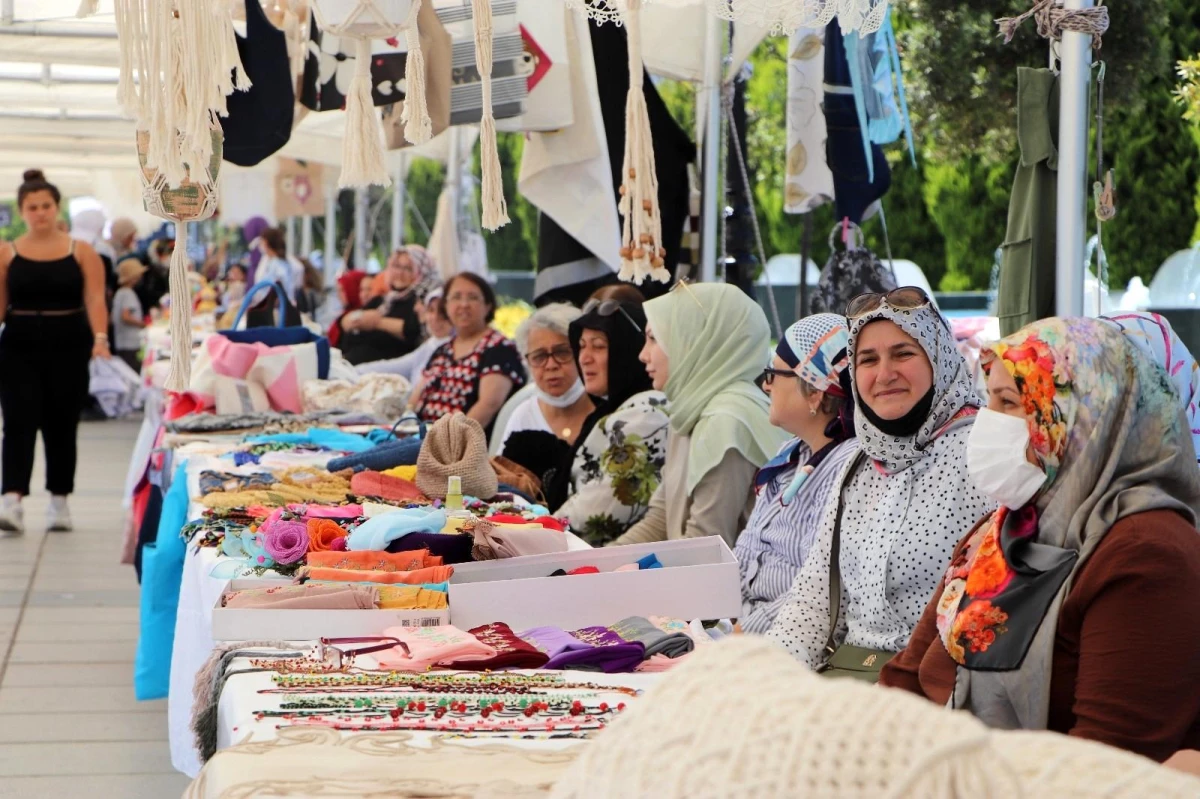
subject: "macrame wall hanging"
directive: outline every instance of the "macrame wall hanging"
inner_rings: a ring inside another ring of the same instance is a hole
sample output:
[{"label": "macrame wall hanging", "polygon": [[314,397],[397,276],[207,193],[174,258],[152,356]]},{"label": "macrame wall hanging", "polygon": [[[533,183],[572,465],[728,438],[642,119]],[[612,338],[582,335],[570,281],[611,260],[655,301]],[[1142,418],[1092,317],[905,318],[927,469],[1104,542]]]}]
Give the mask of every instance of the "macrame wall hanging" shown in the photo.
[{"label": "macrame wall hanging", "polygon": [[373,184],[388,186],[391,182],[385,161],[384,132],[379,115],[375,112],[371,92],[372,39],[388,39],[405,30],[409,49],[405,72],[406,98],[403,120],[405,138],[416,145],[431,139],[432,129],[426,106],[424,78],[425,68],[416,21],[422,0],[313,0],[313,11],[318,28],[330,34],[355,40],[354,74],[346,101],[346,126],[343,145],[343,161],[339,187],[367,187]]},{"label": "macrame wall hanging", "polygon": [[480,77],[482,96],[482,113],[480,125],[481,167],[482,176],[481,187],[481,219],[483,227],[493,231],[509,222],[503,190],[503,183],[499,159],[492,99],[493,34],[492,11],[490,0],[472,0],[476,64]]},{"label": "macrame wall hanging", "polygon": [[172,343],[171,364],[166,388],[177,391],[186,390],[190,381],[191,355],[191,299],[187,278],[187,222],[207,219],[217,208],[217,183],[223,137],[218,118],[226,114],[226,97],[234,91],[251,87],[238,55],[229,0],[115,0],[114,9],[120,48],[120,69],[116,98],[125,113],[136,120],[137,145],[146,211],[176,223],[176,247],[170,263],[170,328]]},{"label": "macrame wall hanging", "polygon": [[619,206],[623,222],[619,279],[641,285],[648,277],[665,283],[670,281],[671,275],[664,262],[666,252],[662,245],[662,222],[658,194],[658,184],[649,116],[643,88],[644,72],[640,25],[641,0],[627,0],[627,11],[624,20],[627,29],[629,84],[626,107],[625,145]]},{"label": "macrame wall hanging", "polygon": [[303,74],[309,36],[309,20],[311,19],[308,0],[274,0],[277,12],[281,15],[280,26],[286,37],[291,73],[294,79],[298,78]]},{"label": "macrame wall hanging", "polygon": [[[878,31],[888,13],[891,0],[707,0],[708,12],[723,19],[769,29],[772,34],[789,34],[801,28],[823,28],[836,17],[844,34],[856,31],[866,34]],[[622,22],[629,3],[625,0],[565,0],[566,5],[599,22]]]}]

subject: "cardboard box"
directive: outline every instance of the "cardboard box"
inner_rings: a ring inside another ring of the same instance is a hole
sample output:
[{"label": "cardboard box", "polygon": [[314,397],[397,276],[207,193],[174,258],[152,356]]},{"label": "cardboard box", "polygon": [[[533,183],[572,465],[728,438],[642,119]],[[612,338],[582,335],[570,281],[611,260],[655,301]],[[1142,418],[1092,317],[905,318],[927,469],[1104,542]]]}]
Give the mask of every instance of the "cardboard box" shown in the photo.
[{"label": "cardboard box", "polygon": [[[593,625],[609,625],[629,616],[663,615],[683,619],[735,618],[741,614],[740,571],[734,555],[719,536],[523,557],[457,565],[449,589],[451,623],[463,630],[501,620],[517,631],[550,624],[570,630]],[[628,572],[613,572],[617,567],[634,562],[653,552],[665,568]],[[602,573],[552,577],[548,576],[557,569],[568,571],[586,565],[596,566]]]},{"label": "cardboard box", "polygon": [[[222,607],[219,598],[213,611],[212,634],[215,641],[274,640],[303,641],[316,640],[322,637],[347,637],[380,635],[385,628],[397,626],[420,627],[450,624],[449,610],[361,610],[251,609]],[[244,579],[234,579],[226,591],[278,586],[280,581]]]}]

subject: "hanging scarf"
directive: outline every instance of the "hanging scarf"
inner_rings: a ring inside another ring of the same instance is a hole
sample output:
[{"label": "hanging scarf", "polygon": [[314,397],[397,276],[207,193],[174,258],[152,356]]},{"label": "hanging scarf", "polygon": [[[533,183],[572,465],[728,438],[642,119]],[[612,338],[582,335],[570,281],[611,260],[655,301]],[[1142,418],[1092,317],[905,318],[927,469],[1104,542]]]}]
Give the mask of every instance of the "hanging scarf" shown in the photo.
[{"label": "hanging scarf", "polygon": [[947,571],[938,605],[938,628],[947,651],[959,665],[953,706],[967,709],[993,727],[1045,729],[1048,717],[1052,654],[1061,606],[1074,576],[1120,518],[1157,509],[1175,509],[1194,523],[1200,508],[1200,480],[1187,427],[1165,373],[1139,354],[1116,328],[1097,319],[1054,319],[1033,323],[981,353],[987,372],[1000,363],[1014,377],[1024,402],[1033,450],[1048,478],[1044,488],[1025,509],[997,513],[977,531]]},{"label": "hanging scarf", "polygon": [[671,427],[677,433],[691,437],[687,468],[687,491],[689,495],[704,476],[721,462],[726,452],[733,449],[758,467],[767,462],[788,437],[769,423],[766,396],[753,384],[769,351],[769,325],[760,306],[734,286],[726,284],[696,284],[646,302],[644,308],[650,326],[669,357],[669,376],[663,390],[671,404]]},{"label": "hanging scarf", "polygon": [[861,447],[884,473],[892,474],[905,470],[921,460],[924,452],[937,437],[953,427],[972,422],[975,410],[983,404],[975,391],[972,376],[943,317],[931,305],[909,310],[896,310],[884,304],[877,309],[854,320],[850,327],[849,366],[852,383],[854,376],[854,353],[859,335],[865,326],[880,319],[892,322],[916,341],[926,353],[933,370],[933,380],[931,406],[915,433],[908,435],[890,435],[875,425],[863,414],[855,414],[855,427]]}]

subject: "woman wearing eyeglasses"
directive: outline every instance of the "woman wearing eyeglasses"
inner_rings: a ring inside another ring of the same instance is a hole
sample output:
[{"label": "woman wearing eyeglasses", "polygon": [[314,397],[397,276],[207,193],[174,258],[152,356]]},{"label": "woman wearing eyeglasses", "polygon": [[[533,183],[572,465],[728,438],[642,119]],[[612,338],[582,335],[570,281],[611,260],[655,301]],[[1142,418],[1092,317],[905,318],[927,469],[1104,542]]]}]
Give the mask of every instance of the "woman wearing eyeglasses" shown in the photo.
[{"label": "woman wearing eyeglasses", "polygon": [[574,442],[593,407],[577,368],[568,335],[569,325],[580,316],[580,309],[565,303],[554,303],[538,309],[520,325],[516,333],[517,349],[523,354],[537,391],[513,410],[503,434],[504,443],[515,433],[526,431],[539,431],[552,434],[570,445]]},{"label": "woman wearing eyeglasses", "polygon": [[[813,546],[768,634],[812,668],[838,667],[847,656],[875,670],[906,645],[956,545],[978,519],[995,508],[995,503],[972,483],[967,473],[967,440],[981,401],[947,323],[921,289],[906,287],[888,293],[858,296],[846,307],[850,333],[848,351],[855,404],[855,428],[861,452],[842,473],[825,511]],[[831,593],[831,580],[841,589]]]},{"label": "woman wearing eyeglasses", "polygon": [[811,547],[825,507],[837,481],[857,447],[854,436],[847,349],[849,336],[844,317],[826,313],[806,317],[790,327],[777,347],[771,365],[762,373],[761,384],[770,398],[769,422],[795,436],[759,471],[755,479],[756,502],[746,527],[737,540],[736,554],[741,572],[743,612],[739,622],[743,632],[763,634],[769,629]]},{"label": "woman wearing eyeglasses", "polygon": [[663,394],[655,389],[637,356],[643,344],[646,319],[640,302],[595,298],[586,303],[582,315],[570,325],[570,340],[586,390],[596,408],[585,421],[574,448],[567,454],[565,466],[547,488],[547,499],[558,515],[569,518],[573,532],[598,547],[615,539],[644,516],[659,482],[665,458],[668,426],[667,401]]},{"label": "woman wearing eyeglasses", "polygon": [[755,472],[777,452],[788,436],[769,422],[766,398],[754,383],[769,345],[769,327],[762,309],[739,289],[726,284],[680,285],[684,287],[645,303],[647,321],[645,343],[640,356],[655,388],[664,392],[670,403],[670,430],[662,479],[644,519],[615,541],[618,545],[714,535],[721,535],[732,546],[749,517],[754,501],[753,483]]}]

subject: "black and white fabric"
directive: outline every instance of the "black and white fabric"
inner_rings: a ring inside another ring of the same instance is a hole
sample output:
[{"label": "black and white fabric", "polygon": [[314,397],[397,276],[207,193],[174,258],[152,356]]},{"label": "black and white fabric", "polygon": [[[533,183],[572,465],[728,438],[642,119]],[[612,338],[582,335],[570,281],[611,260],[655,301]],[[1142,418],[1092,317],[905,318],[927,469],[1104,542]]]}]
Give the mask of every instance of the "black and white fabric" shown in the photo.
[{"label": "black and white fabric", "polygon": [[[841,613],[835,638],[838,643],[896,652],[904,648],[948,563],[956,543],[996,505],[973,485],[967,474],[967,442],[974,416],[961,410],[981,405],[967,368],[942,317],[930,307],[900,312],[885,306],[852,322],[849,351],[853,378],[853,355],[857,337],[865,325],[878,319],[889,319],[921,344],[934,370],[934,402],[928,417],[916,434],[905,437],[884,435],[861,414],[856,414],[855,425],[860,447],[870,457],[853,472],[840,475],[844,508],[840,538]],[[829,631],[829,596],[830,556],[837,503],[832,498],[825,508],[817,538],[768,634],[811,668],[822,664]]]},{"label": "black and white fabric", "polygon": [[849,301],[862,293],[883,293],[898,287],[894,272],[870,250],[863,246],[860,229],[851,222],[845,229],[844,249],[838,250],[836,242],[843,230],[843,224],[838,224],[831,233],[829,240],[831,255],[821,271],[817,287],[810,300],[809,314],[825,312],[843,314]]},{"label": "black and white fabric", "polygon": [[[494,116],[498,120],[519,116],[524,113],[528,86],[529,69],[526,57],[526,46],[517,22],[517,0],[492,0],[493,34],[492,95]],[[474,32],[472,6],[468,0],[458,4],[437,7],[438,18],[452,38],[452,71],[450,125],[479,124],[482,114],[482,84],[475,58]]]},{"label": "black and white fabric", "polygon": [[[314,19],[310,24],[310,39],[301,84],[300,101],[305,107],[317,112],[343,109],[355,68],[355,39],[340,37],[320,30]],[[404,82],[407,54],[407,42],[402,39],[372,40],[371,86],[373,104],[378,107],[404,100],[405,92]]]}]

